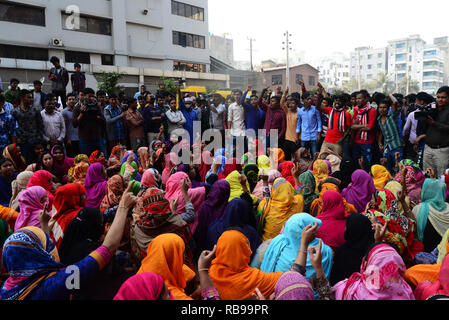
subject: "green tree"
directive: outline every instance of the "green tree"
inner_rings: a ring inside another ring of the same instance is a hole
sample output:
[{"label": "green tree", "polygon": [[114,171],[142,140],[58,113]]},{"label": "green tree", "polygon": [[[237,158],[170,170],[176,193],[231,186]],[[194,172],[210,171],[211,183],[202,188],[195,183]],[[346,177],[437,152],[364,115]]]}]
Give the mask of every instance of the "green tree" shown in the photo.
[{"label": "green tree", "polygon": [[388,94],[393,93],[395,89],[395,84],[385,72],[382,72],[378,74],[377,81],[377,86],[383,93]]},{"label": "green tree", "polygon": [[177,91],[178,83],[174,78],[161,77],[157,85],[158,87],[160,84],[164,84],[167,92],[172,93],[170,94],[176,95]]},{"label": "green tree", "polygon": [[112,72],[106,73],[107,72],[102,72],[98,77],[100,81],[98,83],[98,87],[99,89],[104,91],[110,95],[111,94],[117,94],[124,88],[118,84],[120,79],[123,78],[123,74],[120,74],[116,72]]}]

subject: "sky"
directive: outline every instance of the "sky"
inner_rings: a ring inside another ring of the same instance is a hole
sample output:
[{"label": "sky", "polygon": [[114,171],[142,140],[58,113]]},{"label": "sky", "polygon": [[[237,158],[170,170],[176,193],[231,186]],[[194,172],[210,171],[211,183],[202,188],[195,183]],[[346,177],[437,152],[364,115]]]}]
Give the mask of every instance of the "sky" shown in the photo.
[{"label": "sky", "polygon": [[226,37],[234,39],[234,60],[249,60],[250,54],[248,37],[254,38],[253,49],[253,58],[255,65],[266,59],[285,60],[286,52],[282,50],[284,38],[284,33],[288,30],[291,35],[292,55],[305,52],[305,62],[314,64],[318,58],[330,55],[334,52],[341,52],[348,54],[358,46],[385,47],[389,40],[399,39],[415,34],[420,34],[422,39],[431,44],[434,38],[449,35],[448,15],[449,9],[449,1],[443,0],[298,0],[209,0],[209,31],[217,36],[227,32]]}]

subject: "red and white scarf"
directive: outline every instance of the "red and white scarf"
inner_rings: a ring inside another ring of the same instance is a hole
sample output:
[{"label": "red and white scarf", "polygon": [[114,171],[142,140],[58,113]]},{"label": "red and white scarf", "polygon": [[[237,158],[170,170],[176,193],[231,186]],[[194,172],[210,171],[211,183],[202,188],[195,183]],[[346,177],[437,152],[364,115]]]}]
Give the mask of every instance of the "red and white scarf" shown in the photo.
[{"label": "red and white scarf", "polygon": [[338,131],[340,132],[344,132],[345,130],[345,112],[344,108],[338,110],[334,108],[331,112],[329,117],[329,121],[328,128],[330,130],[334,129],[334,116],[337,112],[338,117],[339,115],[338,124]]},{"label": "red and white scarf", "polygon": [[[359,113],[358,118],[360,119],[360,123],[359,124],[363,125],[367,125],[369,122],[369,112],[372,108],[369,102],[368,104],[363,107],[364,108],[359,108]],[[360,131],[360,139],[366,141],[368,141],[369,137],[369,132],[367,131]]]}]

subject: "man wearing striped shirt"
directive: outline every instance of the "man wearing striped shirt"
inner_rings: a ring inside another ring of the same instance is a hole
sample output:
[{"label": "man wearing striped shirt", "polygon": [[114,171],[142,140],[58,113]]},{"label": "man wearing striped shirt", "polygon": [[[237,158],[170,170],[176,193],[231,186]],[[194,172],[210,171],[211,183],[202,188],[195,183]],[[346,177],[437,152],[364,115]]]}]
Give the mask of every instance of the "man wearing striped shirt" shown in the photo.
[{"label": "man wearing striped shirt", "polygon": [[[394,96],[390,95],[391,101],[387,99],[381,102],[379,106],[379,116],[377,120],[380,129],[378,132],[378,139],[379,149],[387,160],[387,168],[390,172],[394,172],[396,154],[399,153],[402,160],[403,154],[403,143],[399,132],[398,123],[398,118],[400,114],[399,104],[397,100]],[[390,105],[393,113],[389,114]]]}]

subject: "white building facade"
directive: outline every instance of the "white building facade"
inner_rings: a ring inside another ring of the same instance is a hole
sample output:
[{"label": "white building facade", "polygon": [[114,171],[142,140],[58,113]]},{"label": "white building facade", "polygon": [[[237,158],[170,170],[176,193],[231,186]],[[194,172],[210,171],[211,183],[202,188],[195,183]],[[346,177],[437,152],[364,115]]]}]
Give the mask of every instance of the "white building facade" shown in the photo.
[{"label": "white building facade", "polygon": [[[208,37],[208,0],[189,0],[184,2],[169,0],[61,0],[56,1],[30,0],[0,2],[0,28],[1,32],[0,49],[0,70],[4,82],[10,80],[8,76],[20,70],[30,75],[20,81],[31,82],[51,67],[49,58],[56,55],[70,72],[75,62],[81,63],[83,71],[90,75],[103,71],[114,71],[126,73],[128,84],[134,86],[139,83],[146,83],[147,78],[163,76],[205,81],[214,80],[226,82],[222,75],[210,75],[210,53]],[[95,81],[92,75],[88,80]]]},{"label": "white building facade", "polygon": [[387,47],[381,48],[362,47],[354,49],[356,50],[350,54],[350,78],[358,81],[360,79],[365,82],[369,82],[373,80],[377,79],[378,74],[383,73],[387,73],[388,55]]},{"label": "white building facade", "polygon": [[320,82],[325,85],[331,88],[334,87],[341,87],[350,81],[350,59],[342,53],[335,53],[330,56],[326,57],[320,59],[318,63],[317,68],[320,72]]}]

